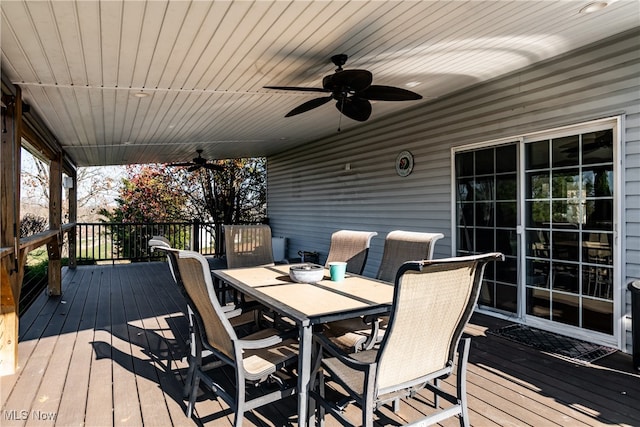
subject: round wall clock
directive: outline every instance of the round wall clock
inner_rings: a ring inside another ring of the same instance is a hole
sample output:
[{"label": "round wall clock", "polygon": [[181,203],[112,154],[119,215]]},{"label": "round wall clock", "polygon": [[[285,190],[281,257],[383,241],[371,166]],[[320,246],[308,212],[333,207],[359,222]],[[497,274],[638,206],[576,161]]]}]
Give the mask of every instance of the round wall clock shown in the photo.
[{"label": "round wall clock", "polygon": [[413,156],[409,151],[403,151],[398,154],[396,161],[396,171],[399,176],[404,177],[408,176],[412,171],[414,165],[414,161]]}]

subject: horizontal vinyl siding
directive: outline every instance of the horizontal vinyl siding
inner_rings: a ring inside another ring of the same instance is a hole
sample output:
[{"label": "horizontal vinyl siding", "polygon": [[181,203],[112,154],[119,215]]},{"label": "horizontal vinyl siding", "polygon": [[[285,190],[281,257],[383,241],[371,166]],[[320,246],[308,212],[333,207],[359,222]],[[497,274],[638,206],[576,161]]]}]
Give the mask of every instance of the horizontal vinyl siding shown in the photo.
[{"label": "horizontal vinyl siding", "polygon": [[[377,231],[365,271],[366,275],[375,276],[379,264],[385,235],[395,229],[444,233],[446,238],[437,243],[434,257],[445,257],[451,255],[451,148],[459,145],[512,138],[529,133],[621,114],[625,115],[623,175],[625,232],[623,286],[632,278],[640,276],[640,59],[637,48],[640,43],[640,32],[636,30],[561,57],[546,61],[492,81],[465,89],[451,96],[409,107],[397,114],[352,130],[335,135],[268,158],[268,209],[274,235],[288,237],[289,257],[295,257],[298,250],[320,251],[322,262],[327,254],[331,232],[342,228]],[[395,174],[395,158],[401,150],[410,150],[416,158],[413,173],[404,179]],[[627,348],[630,352],[631,335],[627,331]],[[627,300],[625,312],[629,313],[631,303]],[[627,317],[624,321],[628,330],[631,320]],[[352,168],[349,172],[343,169],[348,162]],[[338,123],[326,123],[330,128]]]},{"label": "horizontal vinyl siding", "polygon": [[[633,114],[627,114],[626,119],[626,136],[624,167],[625,173],[623,178],[624,190],[626,195],[624,208],[625,230],[626,237],[624,249],[626,265],[625,279],[622,284],[626,287],[633,280],[640,280],[640,110],[639,101]],[[627,351],[631,352],[632,339],[631,334],[631,292],[625,289],[626,301],[624,323],[626,331],[626,343]]]}]

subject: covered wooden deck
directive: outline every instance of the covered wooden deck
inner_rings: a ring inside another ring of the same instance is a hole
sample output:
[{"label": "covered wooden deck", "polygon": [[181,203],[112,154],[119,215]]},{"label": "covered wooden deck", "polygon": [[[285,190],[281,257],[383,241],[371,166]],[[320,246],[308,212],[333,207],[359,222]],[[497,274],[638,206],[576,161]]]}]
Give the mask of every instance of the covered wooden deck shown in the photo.
[{"label": "covered wooden deck", "polygon": [[[151,262],[125,265],[85,266],[63,271],[63,296],[50,298],[42,295],[20,320],[19,367],[15,375],[1,377],[1,425],[113,426],[149,426],[194,425],[195,421],[185,418],[182,389],[185,366],[187,324],[181,310],[183,302],[165,263]],[[475,426],[501,425],[506,426],[640,425],[640,375],[632,371],[630,356],[618,353],[607,357],[592,365],[572,363],[485,333],[486,329],[505,323],[477,314],[466,331],[473,339],[468,376],[468,391],[471,424]],[[297,424],[295,396],[278,404],[255,411],[245,417],[245,426],[280,426]],[[398,415],[386,410],[378,425],[397,425],[406,420],[416,419],[417,413],[430,411],[430,395],[424,394],[409,405],[403,404]],[[217,401],[202,399],[195,407],[206,426],[231,426],[233,418]],[[457,425],[456,420],[451,419],[445,425]],[[328,418],[328,425],[338,425]]]}]

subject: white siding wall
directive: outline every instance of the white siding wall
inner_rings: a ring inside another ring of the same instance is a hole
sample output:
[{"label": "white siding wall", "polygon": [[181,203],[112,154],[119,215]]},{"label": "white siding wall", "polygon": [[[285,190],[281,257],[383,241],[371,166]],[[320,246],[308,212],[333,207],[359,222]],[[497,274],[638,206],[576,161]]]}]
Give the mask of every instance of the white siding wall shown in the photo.
[{"label": "white siding wall", "polygon": [[[445,233],[445,238],[436,245],[435,258],[451,255],[451,167],[450,150],[453,146],[499,139],[620,114],[625,114],[624,147],[624,238],[623,254],[625,258],[624,287],[633,278],[640,278],[640,53],[640,30],[635,30],[586,48],[461,91],[449,97],[411,107],[393,117],[313,142],[301,148],[276,155],[268,158],[268,209],[274,236],[288,237],[288,257],[295,257],[299,249],[319,251],[323,263],[328,250],[330,233],[341,228],[376,231],[365,272],[370,277],[377,273],[385,234],[394,229]],[[414,172],[403,179],[395,174],[395,158],[401,150],[410,150],[415,156]],[[630,316],[625,317],[627,350],[631,349]],[[628,295],[625,313],[631,312]],[[348,162],[351,167],[350,171],[343,170]]]}]

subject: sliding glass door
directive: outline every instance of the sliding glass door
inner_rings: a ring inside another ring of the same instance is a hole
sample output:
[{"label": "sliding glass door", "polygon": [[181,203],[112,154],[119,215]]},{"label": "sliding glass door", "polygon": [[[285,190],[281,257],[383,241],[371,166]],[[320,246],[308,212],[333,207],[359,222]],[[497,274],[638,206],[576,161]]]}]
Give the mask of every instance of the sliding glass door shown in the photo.
[{"label": "sliding glass door", "polygon": [[499,251],[505,254],[506,261],[487,269],[479,301],[479,307],[511,317],[517,317],[528,323],[557,330],[581,330],[585,336],[601,334],[612,336],[616,333],[615,309],[616,303],[614,229],[616,211],[615,172],[616,121],[608,121],[551,132],[544,136],[524,135],[516,141],[465,150],[454,151],[456,202],[456,254],[462,255],[492,251]]}]

